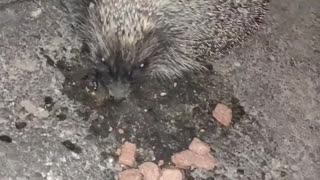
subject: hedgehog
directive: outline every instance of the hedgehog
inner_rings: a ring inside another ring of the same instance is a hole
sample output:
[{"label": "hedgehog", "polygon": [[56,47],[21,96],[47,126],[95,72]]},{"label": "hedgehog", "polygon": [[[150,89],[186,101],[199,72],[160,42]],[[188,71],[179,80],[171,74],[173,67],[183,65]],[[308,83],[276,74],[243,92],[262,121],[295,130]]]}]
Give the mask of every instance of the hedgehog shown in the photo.
[{"label": "hedgehog", "polygon": [[78,0],[74,6],[75,28],[84,44],[89,48],[89,58],[97,74],[99,84],[108,89],[110,97],[116,100],[125,99],[130,93],[130,84],[138,79],[149,78],[162,81],[172,80],[176,78],[181,78],[190,73],[206,71],[213,60],[220,58],[240,43],[257,29],[267,11],[268,0]]}]

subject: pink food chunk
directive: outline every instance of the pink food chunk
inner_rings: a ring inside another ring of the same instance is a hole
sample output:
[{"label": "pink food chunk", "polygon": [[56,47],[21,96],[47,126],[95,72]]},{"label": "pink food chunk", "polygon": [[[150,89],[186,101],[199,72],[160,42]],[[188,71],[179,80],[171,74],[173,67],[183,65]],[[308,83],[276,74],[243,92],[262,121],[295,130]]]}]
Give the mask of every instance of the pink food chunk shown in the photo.
[{"label": "pink food chunk", "polygon": [[195,153],[190,150],[186,150],[175,154],[172,156],[171,157],[172,162],[177,166],[175,167],[184,168],[188,168],[193,165],[194,165],[194,157]]},{"label": "pink food chunk", "polygon": [[214,169],[216,162],[214,158],[210,153],[203,155],[198,154],[190,150],[186,150],[175,154],[171,157],[172,162],[179,168],[187,168],[194,167],[203,169],[210,170]]},{"label": "pink food chunk", "polygon": [[139,170],[140,172],[143,176],[143,180],[158,180],[160,176],[160,171],[161,173],[159,166],[152,162],[146,162],[144,163],[139,166]]},{"label": "pink food chunk", "polygon": [[119,164],[120,164],[132,167],[135,165],[136,149],[137,149],[135,144],[128,142],[126,142],[122,145],[121,150],[121,151],[119,159]]},{"label": "pink food chunk", "polygon": [[166,168],[168,169],[162,169],[161,176],[159,179],[160,180],[185,180],[185,177],[182,171],[178,169],[172,169]]},{"label": "pink food chunk", "polygon": [[206,154],[208,155],[196,155],[194,158],[194,166],[197,168],[208,170],[212,170],[214,169],[216,165],[216,161],[214,157],[210,154]]},{"label": "pink food chunk", "polygon": [[199,139],[198,138],[194,138],[189,146],[189,149],[194,152],[201,155],[205,155],[209,153],[210,153],[210,148],[207,144],[203,142]]},{"label": "pink food chunk", "polygon": [[117,180],[142,180],[142,176],[139,171],[140,170],[134,169],[130,169],[123,171],[119,173],[119,179]]},{"label": "pink food chunk", "polygon": [[223,125],[226,126],[227,126],[231,123],[232,117],[232,110],[230,108],[223,104],[219,103],[215,108],[212,113],[213,117],[219,122]]}]

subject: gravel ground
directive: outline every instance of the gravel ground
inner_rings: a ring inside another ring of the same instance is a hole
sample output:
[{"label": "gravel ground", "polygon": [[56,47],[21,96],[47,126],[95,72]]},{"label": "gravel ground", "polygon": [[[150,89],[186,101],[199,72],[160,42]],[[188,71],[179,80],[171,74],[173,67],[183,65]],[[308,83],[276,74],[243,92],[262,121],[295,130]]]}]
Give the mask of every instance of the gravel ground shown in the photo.
[{"label": "gravel ground", "polygon": [[[99,98],[104,92],[89,96],[84,87],[90,86],[89,81],[82,78],[86,71],[75,65],[67,63],[79,59],[80,44],[69,31],[58,0],[41,1],[41,7],[33,0],[1,0],[0,5],[0,111],[0,179],[7,180],[70,180],[74,179],[97,180],[113,180],[119,168],[116,164],[117,158],[115,152],[124,140],[136,143],[139,149],[138,162],[164,160],[168,165],[172,153],[186,149],[193,137],[198,137],[210,145],[219,164],[215,170],[206,172],[197,170],[187,173],[189,179],[228,180],[244,179],[249,180],[318,180],[320,176],[320,18],[320,2],[316,0],[293,0],[271,1],[270,12],[260,30],[241,46],[222,59],[215,61],[212,72],[172,83],[160,84],[150,81],[134,88],[132,95],[125,103],[111,105],[100,102]],[[210,113],[218,102],[226,104],[233,109],[233,125],[227,128],[214,121]],[[125,132],[119,134],[119,128]],[[164,91],[167,95],[161,96]]]}]

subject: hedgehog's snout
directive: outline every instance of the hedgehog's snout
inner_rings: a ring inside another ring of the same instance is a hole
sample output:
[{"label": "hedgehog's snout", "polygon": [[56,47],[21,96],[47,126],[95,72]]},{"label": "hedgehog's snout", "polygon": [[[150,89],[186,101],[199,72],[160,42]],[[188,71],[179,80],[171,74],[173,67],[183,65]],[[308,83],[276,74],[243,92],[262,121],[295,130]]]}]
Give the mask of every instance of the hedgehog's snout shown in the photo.
[{"label": "hedgehog's snout", "polygon": [[119,81],[116,81],[109,84],[108,85],[108,90],[110,99],[114,101],[120,102],[126,99],[128,96],[130,92],[130,84],[128,83],[123,82]]}]

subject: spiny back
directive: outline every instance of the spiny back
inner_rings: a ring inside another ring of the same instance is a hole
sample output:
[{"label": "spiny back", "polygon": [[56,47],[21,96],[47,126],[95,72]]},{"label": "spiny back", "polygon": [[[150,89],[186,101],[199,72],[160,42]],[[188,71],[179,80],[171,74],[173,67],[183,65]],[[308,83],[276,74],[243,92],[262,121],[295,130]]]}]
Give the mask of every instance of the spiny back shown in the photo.
[{"label": "spiny back", "polygon": [[93,62],[98,63],[103,62],[111,71],[129,73],[141,64],[148,64],[148,67],[144,70],[146,75],[170,79],[177,76],[181,76],[185,72],[199,70],[203,69],[203,63],[213,58],[218,58],[230,50],[230,48],[238,44],[256,29],[266,11],[268,0],[94,0],[90,1],[86,0],[82,0],[82,12],[86,12],[80,15],[80,24],[79,29],[84,39],[90,47]]}]

